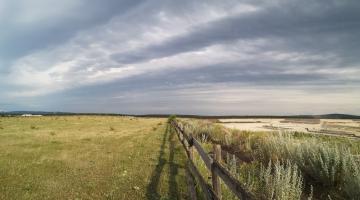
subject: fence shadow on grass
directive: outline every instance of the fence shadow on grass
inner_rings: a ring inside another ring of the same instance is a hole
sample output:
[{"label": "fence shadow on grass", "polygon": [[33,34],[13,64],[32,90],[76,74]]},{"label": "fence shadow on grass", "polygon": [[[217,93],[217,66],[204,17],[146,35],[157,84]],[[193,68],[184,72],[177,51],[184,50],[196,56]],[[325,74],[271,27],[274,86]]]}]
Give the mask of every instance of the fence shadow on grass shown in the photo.
[{"label": "fence shadow on grass", "polygon": [[[178,173],[179,164],[174,161],[175,153],[176,137],[175,132],[170,130],[170,134],[168,139],[170,147],[169,145],[169,149],[170,151],[169,154],[169,178],[168,182],[169,188],[169,197],[172,199],[180,199],[178,191],[178,186],[176,180],[176,176]],[[170,125],[167,126],[170,127]]]},{"label": "fence shadow on grass", "polygon": [[[159,184],[161,180],[161,176],[166,176],[169,172],[168,183],[168,199],[180,199],[180,195],[178,189],[178,185],[176,179],[178,172],[179,165],[176,163],[175,158],[176,153],[175,150],[176,141],[175,134],[173,130],[171,130],[171,126],[167,124],[160,148],[157,165],[152,173],[151,179],[149,185],[147,186],[146,199],[151,200],[155,200],[162,199],[161,195],[158,191]],[[169,166],[169,171],[164,173],[164,169],[167,163]],[[167,160],[166,156],[167,143],[169,150],[169,156]]]}]

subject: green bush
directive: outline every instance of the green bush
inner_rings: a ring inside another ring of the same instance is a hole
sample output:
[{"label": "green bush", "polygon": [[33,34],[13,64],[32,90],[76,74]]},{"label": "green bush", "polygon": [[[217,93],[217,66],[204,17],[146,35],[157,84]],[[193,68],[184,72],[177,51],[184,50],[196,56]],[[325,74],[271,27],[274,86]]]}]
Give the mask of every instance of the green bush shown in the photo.
[{"label": "green bush", "polygon": [[296,164],[293,164],[289,161],[287,161],[286,164],[281,165],[278,161],[273,167],[270,161],[267,168],[261,166],[259,175],[260,183],[257,193],[260,197],[262,194],[265,199],[274,200],[300,200],[301,198],[303,186],[303,179],[300,173]]},{"label": "green bush", "polygon": [[356,158],[352,157],[347,157],[348,161],[346,166],[346,173],[343,174],[343,178],[344,182],[343,185],[343,189],[345,193],[349,199],[359,199],[360,197],[360,167],[359,157]]},{"label": "green bush", "polygon": [[304,187],[303,178],[296,164],[292,164],[289,160],[284,165],[280,162],[276,162],[274,166],[270,161],[266,167],[260,163],[260,165],[255,163],[248,164],[244,164],[238,168],[235,164],[234,158],[227,162],[229,171],[243,183],[245,187],[253,193],[257,199],[282,200],[300,200],[302,196]]},{"label": "green bush", "polygon": [[352,198],[359,195],[360,187],[360,170],[359,166],[360,166],[359,160],[355,158],[355,156],[351,154],[350,149],[339,144],[333,144],[319,141],[315,139],[298,140],[289,135],[284,135],[280,134],[278,135],[272,136],[262,142],[261,147],[257,151],[259,157],[263,163],[274,160],[282,160],[280,161],[290,160],[298,165],[303,174],[309,177],[319,184],[319,186],[335,190],[341,193],[348,198]]}]

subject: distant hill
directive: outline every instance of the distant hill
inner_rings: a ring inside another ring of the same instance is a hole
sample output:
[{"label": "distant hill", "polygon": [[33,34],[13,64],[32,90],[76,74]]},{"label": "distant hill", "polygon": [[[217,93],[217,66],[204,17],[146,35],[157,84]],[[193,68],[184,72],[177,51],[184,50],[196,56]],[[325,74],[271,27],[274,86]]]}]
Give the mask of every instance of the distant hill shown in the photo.
[{"label": "distant hill", "polygon": [[[335,114],[313,115],[288,115],[290,116],[282,115],[278,115],[274,116],[270,115],[212,115],[214,116],[206,115],[187,115],[179,114],[175,116],[187,118],[214,119],[223,118],[225,119],[246,118],[294,118],[317,119],[360,119],[360,116],[356,115],[342,114]],[[52,116],[57,115],[55,116],[68,115],[88,115],[111,116],[126,116],[149,117],[157,117],[166,118],[170,116],[170,114],[155,114],[135,115],[127,114],[105,113],[81,113],[63,112],[59,112],[37,111],[16,111],[4,112],[0,111],[0,115],[15,116],[26,114],[39,115]]]},{"label": "distant hill", "polygon": [[[325,114],[323,115],[304,115],[303,118],[311,118],[328,119],[360,119],[360,116],[356,115],[342,114]],[[301,115],[300,116],[301,118]]]}]

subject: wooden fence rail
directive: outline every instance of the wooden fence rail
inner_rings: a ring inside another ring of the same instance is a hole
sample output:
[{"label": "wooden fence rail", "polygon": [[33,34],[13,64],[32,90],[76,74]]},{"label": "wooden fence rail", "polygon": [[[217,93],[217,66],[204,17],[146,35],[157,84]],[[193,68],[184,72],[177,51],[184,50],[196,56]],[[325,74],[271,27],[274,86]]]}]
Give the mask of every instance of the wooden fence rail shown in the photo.
[{"label": "wooden fence rail", "polygon": [[[221,190],[220,179],[224,182],[229,189],[241,200],[250,200],[255,199],[253,195],[245,189],[243,185],[221,164],[221,146],[217,144],[214,144],[213,149],[214,155],[212,159],[202,147],[200,143],[191,135],[186,134],[183,128],[179,124],[176,120],[171,121],[171,125],[177,133],[179,139],[183,145],[187,155],[189,159],[188,162],[188,170],[191,174],[197,181],[206,199],[211,200],[221,200],[222,196]],[[207,169],[211,171],[212,185],[209,185],[196,167],[193,161],[193,156],[194,150],[195,148],[201,158],[204,162]],[[194,196],[193,199],[197,199]]]}]

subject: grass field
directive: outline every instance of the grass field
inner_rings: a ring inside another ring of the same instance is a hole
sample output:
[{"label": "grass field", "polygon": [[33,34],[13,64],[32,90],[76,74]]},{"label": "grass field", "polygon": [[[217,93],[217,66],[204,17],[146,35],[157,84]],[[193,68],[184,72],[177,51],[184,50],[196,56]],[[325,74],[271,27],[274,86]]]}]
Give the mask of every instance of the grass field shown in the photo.
[{"label": "grass field", "polygon": [[186,157],[174,133],[167,131],[166,119],[155,119],[123,117],[77,116],[69,117],[31,117],[27,118],[15,117],[0,118],[0,199],[150,199],[186,199],[186,185],[184,165]]}]

